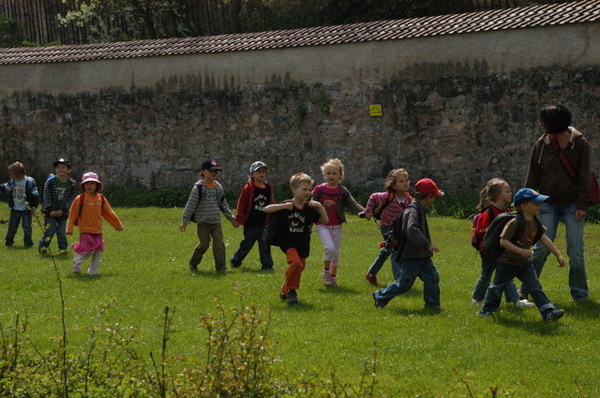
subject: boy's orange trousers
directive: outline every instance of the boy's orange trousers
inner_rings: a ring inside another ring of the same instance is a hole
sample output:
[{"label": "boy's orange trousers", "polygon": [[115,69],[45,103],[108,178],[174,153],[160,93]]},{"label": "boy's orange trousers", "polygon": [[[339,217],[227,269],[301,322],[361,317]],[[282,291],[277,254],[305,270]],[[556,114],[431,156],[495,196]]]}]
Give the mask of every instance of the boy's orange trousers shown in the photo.
[{"label": "boy's orange trousers", "polygon": [[284,283],[281,288],[281,293],[286,296],[290,290],[294,290],[299,288],[301,275],[306,265],[306,259],[300,257],[296,249],[295,248],[291,248],[286,251],[286,260],[289,265],[285,272],[286,278]]}]

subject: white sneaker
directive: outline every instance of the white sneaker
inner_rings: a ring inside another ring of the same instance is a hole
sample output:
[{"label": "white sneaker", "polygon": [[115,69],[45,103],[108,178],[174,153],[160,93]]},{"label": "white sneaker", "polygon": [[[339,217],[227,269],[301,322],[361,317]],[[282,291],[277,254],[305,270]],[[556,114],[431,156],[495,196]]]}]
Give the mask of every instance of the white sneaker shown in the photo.
[{"label": "white sneaker", "polygon": [[527,299],[524,299],[514,302],[514,306],[517,307],[531,307],[535,306],[535,304],[531,302],[530,303]]},{"label": "white sneaker", "polygon": [[475,299],[472,299],[471,303],[475,306],[481,306],[483,305],[483,301],[479,301]]}]

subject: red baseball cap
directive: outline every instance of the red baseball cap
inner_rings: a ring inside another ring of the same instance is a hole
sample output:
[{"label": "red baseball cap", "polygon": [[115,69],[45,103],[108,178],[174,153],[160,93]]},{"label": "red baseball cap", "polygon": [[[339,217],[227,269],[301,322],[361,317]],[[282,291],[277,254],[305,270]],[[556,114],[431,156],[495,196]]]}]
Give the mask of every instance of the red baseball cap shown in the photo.
[{"label": "red baseball cap", "polygon": [[444,192],[439,189],[436,184],[432,179],[427,178],[423,178],[418,181],[415,185],[415,189],[420,193],[427,195],[434,195],[440,197],[444,195]]}]

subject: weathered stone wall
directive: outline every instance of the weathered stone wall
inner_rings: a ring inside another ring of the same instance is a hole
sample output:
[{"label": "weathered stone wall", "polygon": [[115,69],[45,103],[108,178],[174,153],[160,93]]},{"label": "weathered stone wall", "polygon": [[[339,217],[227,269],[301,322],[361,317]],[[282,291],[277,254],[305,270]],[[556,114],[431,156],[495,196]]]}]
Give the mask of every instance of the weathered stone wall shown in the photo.
[{"label": "weathered stone wall", "polygon": [[[395,167],[407,167],[413,181],[423,177],[433,177],[448,193],[477,192],[488,178],[503,176],[517,189],[524,180],[531,146],[540,132],[538,121],[539,108],[556,98],[566,104],[574,113],[574,123],[591,141],[594,155],[600,153],[599,109],[600,66],[573,68],[536,68],[503,74],[488,73],[485,61],[475,64],[418,64],[379,84],[366,84],[348,88],[341,84],[306,84],[285,76],[275,76],[272,82],[260,86],[215,88],[207,81],[197,77],[175,78],[145,89],[108,89],[97,92],[62,95],[22,92],[0,98],[0,176],[7,177],[6,167],[15,160],[24,161],[30,174],[40,179],[52,170],[51,163],[56,156],[71,158],[77,180],[85,170],[97,171],[105,183],[116,186],[173,187],[191,187],[204,160],[215,157],[225,170],[220,179],[227,189],[238,191],[245,181],[249,164],[261,158],[270,166],[270,181],[278,184],[286,181],[293,172],[306,171],[320,181],[320,165],[329,158],[338,157],[346,164],[346,181],[374,190],[379,189],[388,170]],[[370,117],[370,104],[382,104],[383,117]],[[593,166],[597,170],[600,164],[594,157]]]}]

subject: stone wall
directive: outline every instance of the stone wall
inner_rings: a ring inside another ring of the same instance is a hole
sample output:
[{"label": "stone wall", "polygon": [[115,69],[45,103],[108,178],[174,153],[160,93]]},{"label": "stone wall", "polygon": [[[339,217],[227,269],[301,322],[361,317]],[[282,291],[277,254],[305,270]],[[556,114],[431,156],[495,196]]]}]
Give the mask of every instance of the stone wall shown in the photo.
[{"label": "stone wall", "polygon": [[[539,108],[555,98],[572,109],[575,124],[591,141],[594,154],[598,153],[600,142],[599,121],[600,67],[568,68],[535,68],[502,75],[487,72],[483,62],[477,65],[453,64],[417,64],[413,67],[421,77],[392,78],[379,85],[362,85],[355,89],[347,89],[341,84],[305,84],[282,77],[262,86],[213,88],[205,81],[191,77],[164,82],[150,89],[109,89],[94,93],[59,95],[22,92],[0,100],[0,175],[6,176],[6,167],[16,159],[24,162],[32,175],[41,180],[51,169],[52,160],[59,155],[69,157],[74,165],[74,175],[78,180],[84,171],[97,170],[105,183],[116,186],[171,187],[175,188],[190,187],[197,177],[200,163],[214,157],[224,168],[221,180],[227,189],[238,191],[245,181],[249,164],[260,158],[270,166],[270,181],[277,184],[286,182],[291,174],[302,170],[321,180],[319,167],[327,158],[338,157],[346,164],[346,181],[373,190],[379,189],[389,168],[407,167],[414,182],[420,177],[433,177],[448,193],[475,192],[491,177],[502,176],[517,189],[524,179],[531,146],[540,132],[538,121]],[[382,104],[383,117],[369,116],[370,104]],[[595,158],[592,164],[596,170],[600,164]]]}]

